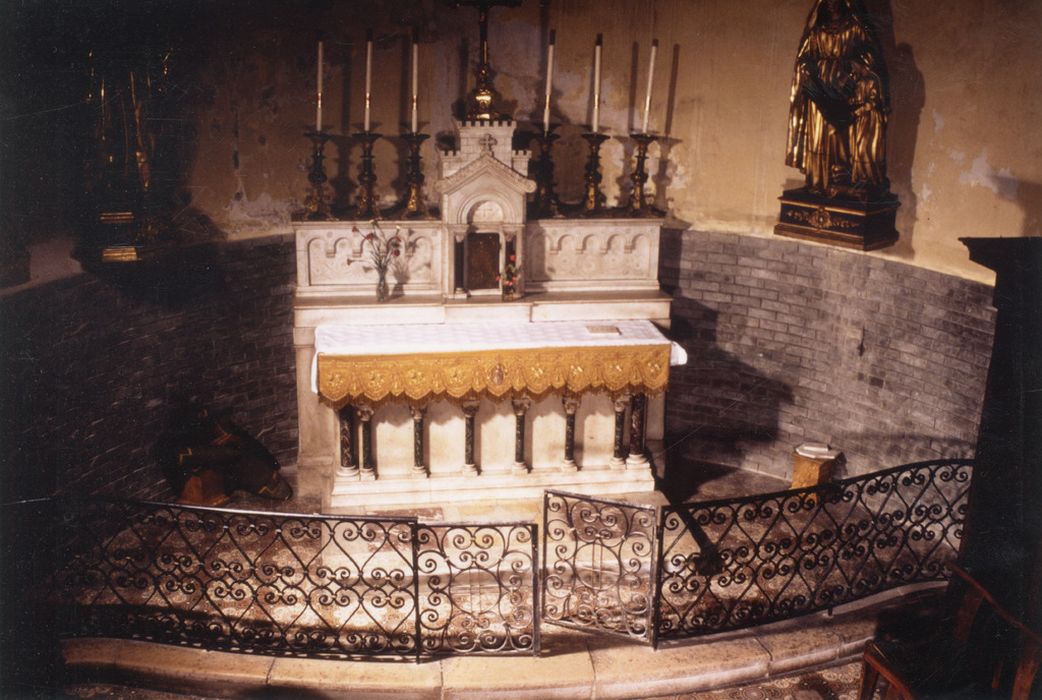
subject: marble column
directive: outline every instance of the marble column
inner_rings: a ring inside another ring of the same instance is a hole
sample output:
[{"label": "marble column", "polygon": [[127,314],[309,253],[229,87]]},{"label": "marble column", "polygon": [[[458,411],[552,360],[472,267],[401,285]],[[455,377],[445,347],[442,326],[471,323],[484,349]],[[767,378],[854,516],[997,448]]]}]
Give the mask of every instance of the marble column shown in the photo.
[{"label": "marble column", "polygon": [[645,454],[645,419],[646,397],[643,393],[633,394],[631,401],[631,418],[629,448],[629,454],[626,460],[626,469],[640,469],[648,467],[649,462]]},{"label": "marble column", "polygon": [[480,401],[476,399],[472,399],[463,402],[461,406],[465,417],[465,455],[464,464],[462,470],[464,474],[475,475],[479,473],[475,457],[475,416],[480,405]]},{"label": "marble column", "polygon": [[410,412],[413,420],[414,432],[414,463],[412,469],[413,476],[423,477],[427,476],[428,472],[424,462],[424,422],[427,405],[410,405]]},{"label": "marble column", "polygon": [[511,402],[516,421],[515,426],[515,459],[511,471],[516,474],[524,474],[528,472],[528,466],[524,460],[525,442],[526,414],[531,405],[531,399],[526,395],[512,397]]},{"label": "marble column", "polygon": [[355,428],[353,417],[353,406],[347,405],[340,409],[338,413],[340,432],[340,465],[337,471],[337,476],[343,478],[349,478],[358,479],[359,471],[354,454]]},{"label": "marble column", "polygon": [[612,398],[615,419],[614,424],[613,455],[609,463],[610,468],[620,470],[625,469],[626,465],[625,424],[626,412],[631,400],[629,393],[623,393]]},{"label": "marble column", "polygon": [[453,280],[454,294],[459,295],[465,293],[465,283],[464,268],[466,263],[465,252],[465,233],[458,233],[454,235],[453,254]]},{"label": "marble column", "polygon": [[580,401],[578,396],[573,394],[564,394],[562,397],[562,404],[565,411],[566,420],[565,439],[565,455],[561,470],[568,471],[577,471],[578,469],[574,456],[575,438],[575,418],[579,405]]},{"label": "marble column", "polygon": [[361,465],[360,480],[376,480],[376,470],[373,455],[372,425],[371,420],[375,411],[369,406],[361,405],[356,408],[356,413],[361,423]]}]

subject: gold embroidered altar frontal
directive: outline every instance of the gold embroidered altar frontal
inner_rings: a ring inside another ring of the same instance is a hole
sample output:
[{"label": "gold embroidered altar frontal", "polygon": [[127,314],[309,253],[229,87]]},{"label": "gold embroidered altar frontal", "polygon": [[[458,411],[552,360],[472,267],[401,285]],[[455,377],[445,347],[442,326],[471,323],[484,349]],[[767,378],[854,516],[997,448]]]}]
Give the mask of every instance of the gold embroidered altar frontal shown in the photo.
[{"label": "gold embroidered altar frontal", "polygon": [[670,362],[670,344],[659,343],[652,345],[623,345],[511,349],[384,355],[358,355],[342,356],[321,354],[317,357],[319,394],[339,408],[348,403],[375,403],[406,399],[416,402],[440,398],[461,399],[473,396],[499,398],[512,394],[526,394],[534,398],[554,390],[578,393],[595,391],[657,394],[667,387]]}]

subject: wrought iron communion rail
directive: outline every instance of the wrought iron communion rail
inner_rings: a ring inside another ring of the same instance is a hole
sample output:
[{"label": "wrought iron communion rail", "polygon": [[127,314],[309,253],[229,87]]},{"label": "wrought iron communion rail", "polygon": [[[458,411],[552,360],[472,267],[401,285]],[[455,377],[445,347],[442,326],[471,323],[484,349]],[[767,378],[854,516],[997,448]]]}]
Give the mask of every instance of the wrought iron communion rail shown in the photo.
[{"label": "wrought iron communion rail", "polygon": [[420,657],[459,654],[538,653],[535,524],[425,525],[412,518],[365,518],[265,513],[119,501],[99,501],[66,510],[58,539],[60,568],[56,577],[57,602],[67,610],[65,635],[130,638],[227,651],[326,658]]},{"label": "wrought iron communion rail", "polygon": [[851,602],[900,585],[947,578],[961,540],[973,463],[968,459],[913,464],[805,489],[658,508],[553,491],[544,494],[543,568],[535,523],[427,524],[414,519],[285,514],[121,501],[35,502],[20,511],[3,508],[4,519],[36,537],[27,557],[5,560],[6,577],[48,581],[51,585],[19,589],[40,592],[64,636],[119,637],[233,652],[325,658],[428,658],[446,655],[539,653],[541,620],[616,635],[648,644],[759,625]]},{"label": "wrought iron communion rail", "polygon": [[768,494],[667,507],[662,512],[661,549],[656,598],[658,639],[683,638],[748,627],[831,608],[902,585],[948,578],[961,541],[972,471],[971,460],[942,460],[912,464],[812,487]]}]

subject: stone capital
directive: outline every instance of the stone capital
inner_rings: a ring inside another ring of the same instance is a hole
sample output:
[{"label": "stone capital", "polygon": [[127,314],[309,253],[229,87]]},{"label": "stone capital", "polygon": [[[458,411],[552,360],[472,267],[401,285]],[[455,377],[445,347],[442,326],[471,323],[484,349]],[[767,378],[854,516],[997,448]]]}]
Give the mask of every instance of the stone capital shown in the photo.
[{"label": "stone capital", "polygon": [[562,397],[562,405],[567,415],[571,416],[576,413],[580,404],[580,396],[573,394],[564,394]]},{"label": "stone capital", "polygon": [[530,397],[526,395],[520,395],[511,397],[511,403],[514,414],[520,416],[525,415],[531,407],[532,401]]}]

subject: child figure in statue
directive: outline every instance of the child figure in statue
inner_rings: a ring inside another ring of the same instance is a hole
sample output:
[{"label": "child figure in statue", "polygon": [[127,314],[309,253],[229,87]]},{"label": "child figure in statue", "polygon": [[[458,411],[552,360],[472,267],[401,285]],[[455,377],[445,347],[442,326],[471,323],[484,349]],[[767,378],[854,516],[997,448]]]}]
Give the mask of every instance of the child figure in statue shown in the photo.
[{"label": "child figure in statue", "polygon": [[864,192],[872,198],[889,192],[889,182],[886,175],[885,145],[886,141],[886,118],[887,108],[882,79],[862,62],[853,62],[851,72],[856,81],[851,103],[853,120],[850,126],[851,179],[853,187]]},{"label": "child figure in statue", "polygon": [[821,196],[863,199],[886,192],[885,157],[885,125],[888,108],[888,90],[881,50],[859,0],[815,0],[798,50],[790,100],[786,164],[799,169],[805,174],[807,191]]}]

